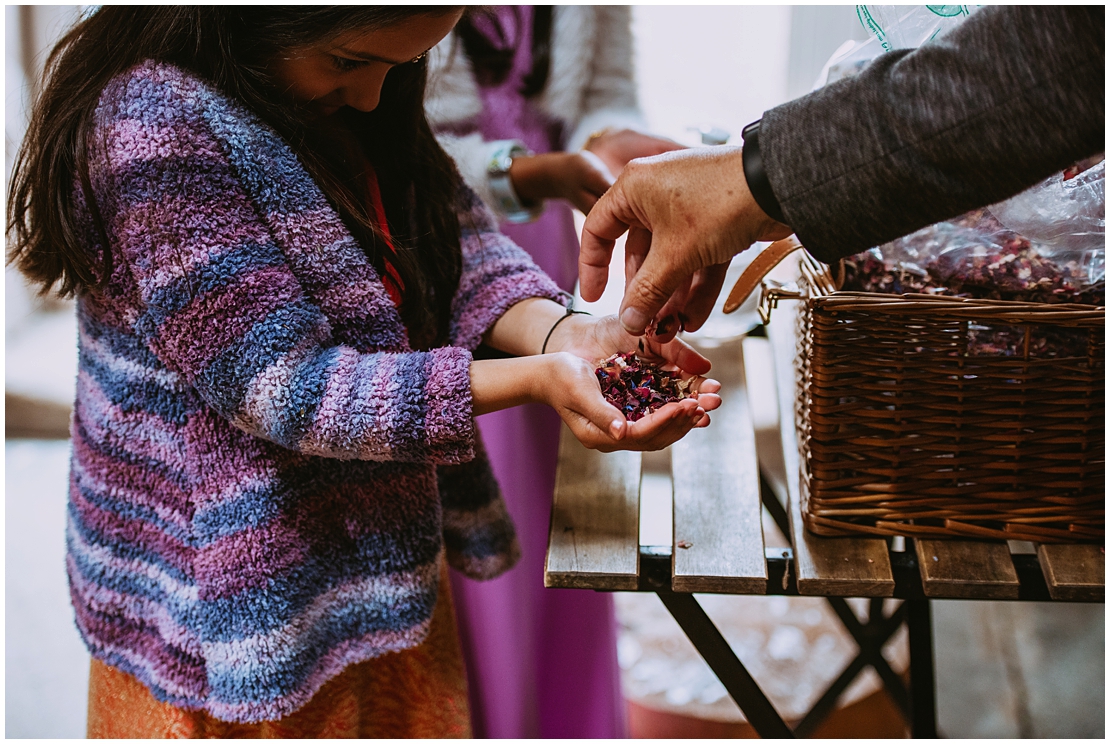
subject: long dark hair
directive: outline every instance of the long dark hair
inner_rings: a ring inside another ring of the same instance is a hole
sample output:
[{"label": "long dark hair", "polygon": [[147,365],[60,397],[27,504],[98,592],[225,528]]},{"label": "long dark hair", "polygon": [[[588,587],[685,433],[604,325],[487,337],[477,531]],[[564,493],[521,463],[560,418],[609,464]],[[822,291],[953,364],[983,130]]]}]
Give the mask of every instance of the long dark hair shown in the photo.
[{"label": "long dark hair", "polygon": [[[267,63],[284,50],[320,43],[350,30],[384,28],[419,15],[453,12],[445,6],[105,6],[78,24],[58,43],[47,60],[43,85],[15,164],[8,202],[9,259],[44,292],[70,296],[105,285],[113,272],[113,258],[89,180],[86,140],[101,92],[111,79],[147,59],[166,62],[192,72],[242,104],[282,135],[380,270],[384,240],[374,221],[364,181],[267,76]],[[460,178],[453,162],[438,145],[423,113],[426,61],[398,65],[388,73],[377,109],[369,114],[353,111],[343,113],[378,175],[396,255],[389,255],[406,288],[402,314],[414,346],[430,345],[445,338],[451,302],[461,274],[460,233],[457,214]],[[75,182],[80,185],[105,250],[98,258],[84,241],[75,212]]]},{"label": "long dark hair", "polygon": [[[504,29],[493,9],[483,7],[470,10],[465,14],[456,27],[455,31],[480,83],[497,85],[503,82],[511,68],[519,44],[524,43],[523,39],[518,39],[516,45],[509,43]],[[532,97],[542,92],[548,80],[550,69],[550,54],[553,5],[534,6],[531,43],[532,68],[524,79],[521,94],[526,97]],[[492,25],[501,42],[496,44],[474,26],[473,19],[483,17]],[[511,6],[513,13],[520,13],[519,6]]]}]

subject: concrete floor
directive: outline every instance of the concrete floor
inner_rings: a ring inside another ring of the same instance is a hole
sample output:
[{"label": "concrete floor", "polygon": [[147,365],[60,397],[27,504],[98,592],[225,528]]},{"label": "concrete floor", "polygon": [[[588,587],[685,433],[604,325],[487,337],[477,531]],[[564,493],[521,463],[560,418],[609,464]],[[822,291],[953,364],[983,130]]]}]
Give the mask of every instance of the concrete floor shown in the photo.
[{"label": "concrete floor", "polygon": [[[933,602],[938,731],[946,738],[1103,738],[1105,734],[1105,664],[1104,605],[1083,604],[1016,603],[943,600]],[[783,716],[800,716],[855,654],[854,643],[831,616],[823,600],[812,598],[757,597],[705,595],[698,598],[732,647]],[[719,721],[742,721],[744,717],[655,595],[647,594],[618,594],[617,607],[622,629],[619,648],[624,688],[629,697],[649,707]],[[876,674],[868,669],[844,695],[848,701],[857,699],[880,686]],[[903,631],[888,644],[885,655],[896,670],[903,668],[907,654]]]},{"label": "concrete floor", "polygon": [[934,632],[938,687],[938,727],[948,737],[1061,738],[1103,738],[1105,734],[1105,605],[952,601],[934,602]]}]

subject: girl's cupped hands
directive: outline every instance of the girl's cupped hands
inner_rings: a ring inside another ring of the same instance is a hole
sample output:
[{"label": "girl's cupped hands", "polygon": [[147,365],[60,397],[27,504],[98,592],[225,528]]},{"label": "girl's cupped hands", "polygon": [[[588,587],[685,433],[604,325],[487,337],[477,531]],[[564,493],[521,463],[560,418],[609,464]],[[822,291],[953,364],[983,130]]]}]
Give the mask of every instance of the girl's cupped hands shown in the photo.
[{"label": "girl's cupped hands", "polygon": [[[540,380],[538,394],[559,413],[575,435],[585,446],[603,451],[626,450],[659,450],[684,437],[691,429],[709,426],[710,420],[708,413],[721,405],[719,382],[703,377],[711,369],[709,361],[678,337],[663,344],[651,338],[633,336],[624,331],[615,315],[599,318],[583,315],[573,315],[554,329],[547,346],[551,376],[547,381]],[[617,353],[634,352],[643,360],[657,365],[687,380],[692,397],[669,403],[635,421],[627,421],[621,412],[603,398],[595,372],[597,363]]]}]

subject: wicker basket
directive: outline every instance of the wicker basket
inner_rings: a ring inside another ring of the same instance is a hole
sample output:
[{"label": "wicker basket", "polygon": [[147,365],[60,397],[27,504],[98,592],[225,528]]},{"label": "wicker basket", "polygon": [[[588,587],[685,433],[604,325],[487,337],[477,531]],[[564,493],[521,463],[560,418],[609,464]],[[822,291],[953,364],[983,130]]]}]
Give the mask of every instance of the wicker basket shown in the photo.
[{"label": "wicker basket", "polygon": [[[798,289],[763,282],[759,311],[765,323],[780,299],[803,300],[797,319],[797,398],[795,408],[802,473],[802,514],[807,530],[825,536],[965,537],[1043,542],[1103,542],[1104,533],[1104,307],[967,299],[928,295],[894,295],[838,291],[840,277],[802,251]],[[736,284],[724,306],[727,313],[738,306],[774,264],[801,247],[793,238],[771,245]]]},{"label": "wicker basket", "polygon": [[[1104,529],[1104,307],[976,300],[922,295],[889,295],[835,291],[825,267],[804,255],[801,287],[805,300],[798,316],[796,370],[800,382],[796,408],[803,473],[802,513],[808,530],[821,535],[898,535],[922,537],[967,537],[1059,542],[1103,541]],[[1005,350],[983,343],[984,337],[1010,343]],[[1045,348],[1045,339],[1052,339],[1057,348]]]}]

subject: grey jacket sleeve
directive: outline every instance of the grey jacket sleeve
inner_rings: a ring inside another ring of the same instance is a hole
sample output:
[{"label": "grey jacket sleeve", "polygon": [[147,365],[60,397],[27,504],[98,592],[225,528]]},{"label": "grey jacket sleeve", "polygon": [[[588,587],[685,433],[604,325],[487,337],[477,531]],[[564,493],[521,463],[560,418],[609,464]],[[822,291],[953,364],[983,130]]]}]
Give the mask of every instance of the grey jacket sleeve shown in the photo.
[{"label": "grey jacket sleeve", "polygon": [[769,180],[788,223],[811,253],[826,261],[857,253],[935,222],[1008,198],[1078,160],[1105,151],[1104,83],[1105,51],[1103,5],[1091,6],[994,6],[981,9],[955,29],[915,50],[893,51],[875,60],[860,73],[764,113],[758,140]]}]

